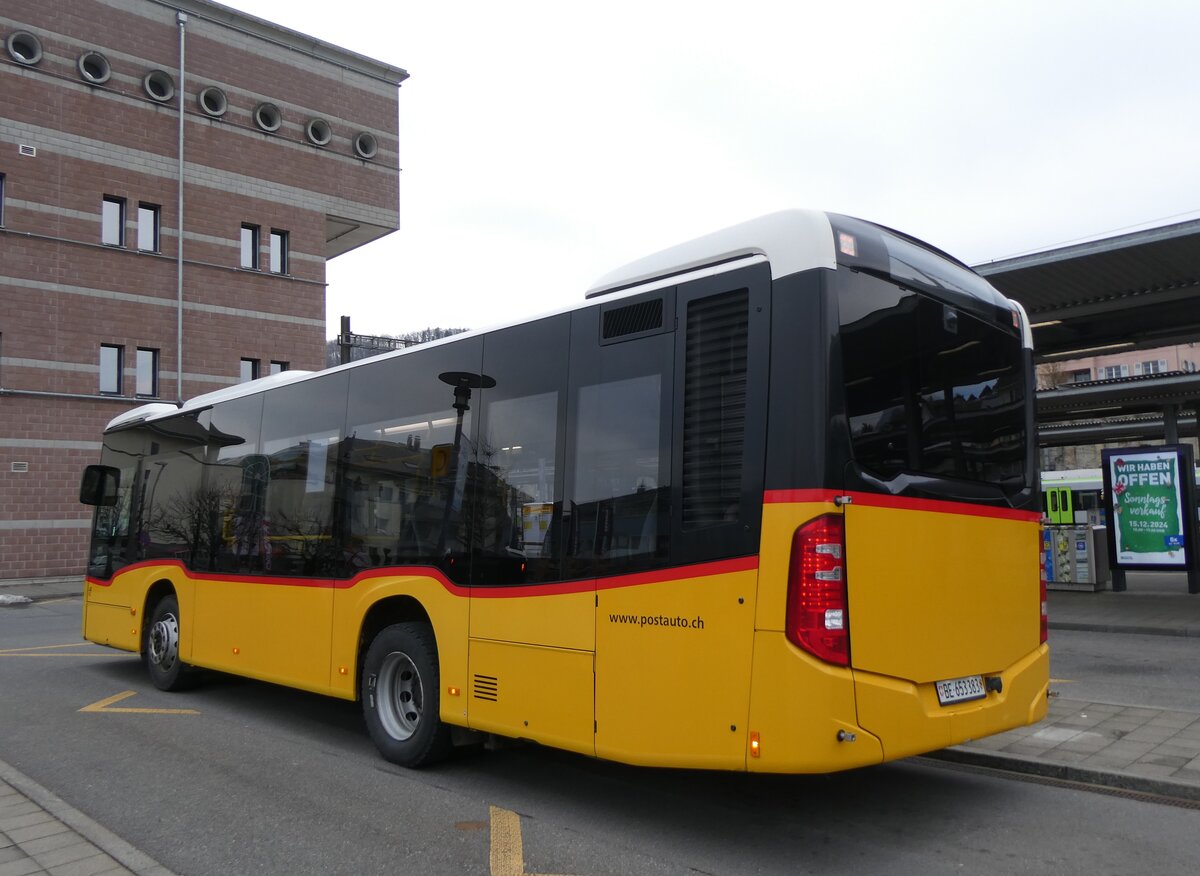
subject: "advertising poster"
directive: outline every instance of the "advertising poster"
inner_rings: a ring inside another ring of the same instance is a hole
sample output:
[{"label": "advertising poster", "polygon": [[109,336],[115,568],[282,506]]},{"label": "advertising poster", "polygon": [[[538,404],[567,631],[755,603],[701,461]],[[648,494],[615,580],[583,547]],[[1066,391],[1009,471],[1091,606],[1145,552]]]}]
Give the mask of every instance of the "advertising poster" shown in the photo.
[{"label": "advertising poster", "polygon": [[1191,548],[1191,459],[1185,448],[1174,446],[1103,451],[1105,490],[1110,511],[1111,539],[1115,554],[1112,558],[1117,566],[1131,568],[1185,569],[1188,565],[1188,552]]}]

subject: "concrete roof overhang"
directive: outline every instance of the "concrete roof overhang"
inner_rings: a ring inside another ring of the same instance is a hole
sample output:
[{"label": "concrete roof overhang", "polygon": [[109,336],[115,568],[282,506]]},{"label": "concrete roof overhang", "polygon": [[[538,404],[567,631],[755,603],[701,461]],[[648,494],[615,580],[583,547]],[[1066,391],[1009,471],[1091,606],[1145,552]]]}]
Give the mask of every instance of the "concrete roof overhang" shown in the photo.
[{"label": "concrete roof overhang", "polygon": [[[1024,305],[1033,326],[1035,357],[1041,363],[1172,345],[1200,339],[1200,219],[977,265],[973,268],[1007,296]],[[1168,411],[1174,420],[1172,426],[1194,435],[1196,417],[1178,417],[1179,408],[1197,409],[1200,399],[1200,373],[1171,373],[1059,386],[1038,392],[1036,413],[1040,446],[1067,446],[1111,441],[1158,442],[1166,438]]]},{"label": "concrete roof overhang", "polygon": [[[1162,441],[1165,436],[1164,410],[1170,407],[1194,409],[1200,399],[1200,373],[1173,373],[1063,385],[1038,392],[1036,412],[1040,446],[1067,446],[1114,440]],[[1193,418],[1178,418],[1178,426],[1186,432],[1195,424]]]},{"label": "concrete roof overhang", "polygon": [[977,265],[973,268],[1007,296],[1020,302],[1029,314],[1038,362],[1170,345],[1200,338],[1200,219],[1185,222]]}]

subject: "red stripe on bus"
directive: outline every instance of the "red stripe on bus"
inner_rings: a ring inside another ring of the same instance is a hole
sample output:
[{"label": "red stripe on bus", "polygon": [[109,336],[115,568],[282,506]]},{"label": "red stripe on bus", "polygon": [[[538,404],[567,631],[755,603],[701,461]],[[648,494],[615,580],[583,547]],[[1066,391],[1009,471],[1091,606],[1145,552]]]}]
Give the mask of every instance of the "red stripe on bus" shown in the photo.
[{"label": "red stripe on bus", "polygon": [[741,558],[606,577],[581,579],[562,583],[509,586],[471,587],[471,595],[477,598],[510,598],[578,593],[638,586],[757,570],[759,563],[757,555]]},{"label": "red stripe on bus", "polygon": [[835,491],[819,489],[794,489],[790,490],[768,490],[764,492],[764,504],[802,503],[832,502],[835,497],[842,494]]},{"label": "red stripe on bus", "polygon": [[176,569],[193,581],[214,581],[279,586],[311,587],[347,590],[366,580],[387,577],[423,577],[435,580],[453,595],[481,598],[510,598],[572,594],[604,589],[612,589],[757,570],[758,556],[750,556],[728,560],[600,578],[589,578],[555,583],[508,586],[465,586],[454,583],[438,568],[426,566],[400,566],[365,570],[348,579],[313,578],[205,573],[191,573],[179,560],[143,561],[121,568],[109,582],[88,576],[88,582],[108,588],[119,576],[141,569],[170,567]]},{"label": "red stripe on bus", "polygon": [[971,516],[1024,521],[1040,521],[1042,513],[1005,508],[999,508],[955,501],[912,498],[861,492],[846,493],[833,490],[817,489],[801,490],[769,490],[764,492],[764,504],[800,503],[832,503],[836,497],[846,495],[850,497],[853,505],[943,513],[950,513]]}]

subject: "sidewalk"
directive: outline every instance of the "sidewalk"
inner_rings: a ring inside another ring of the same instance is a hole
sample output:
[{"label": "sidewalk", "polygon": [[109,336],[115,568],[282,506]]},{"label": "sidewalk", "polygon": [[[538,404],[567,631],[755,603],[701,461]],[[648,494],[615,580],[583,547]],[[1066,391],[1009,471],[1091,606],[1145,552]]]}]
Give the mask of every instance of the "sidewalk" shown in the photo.
[{"label": "sidewalk", "polygon": [[0,607],[15,606],[61,598],[82,597],[84,590],[84,580],[82,576],[62,576],[62,577],[27,579],[0,579]]},{"label": "sidewalk", "polygon": [[[943,759],[1173,797],[1200,800],[1200,714],[1187,711],[1147,708],[1114,702],[1095,702],[1059,697],[1053,681],[1048,716],[1041,723],[947,749],[934,755]],[[1169,574],[1130,574],[1126,592],[1051,592],[1047,595],[1051,649],[1055,630],[1082,630],[1124,634],[1143,634],[1200,637],[1200,595],[1187,594],[1185,576]]]},{"label": "sidewalk", "polygon": [[55,876],[96,876],[112,874],[138,874],[142,876],[172,876],[168,870],[6,763],[0,759],[0,875],[5,876],[28,876],[32,874],[51,874]]}]

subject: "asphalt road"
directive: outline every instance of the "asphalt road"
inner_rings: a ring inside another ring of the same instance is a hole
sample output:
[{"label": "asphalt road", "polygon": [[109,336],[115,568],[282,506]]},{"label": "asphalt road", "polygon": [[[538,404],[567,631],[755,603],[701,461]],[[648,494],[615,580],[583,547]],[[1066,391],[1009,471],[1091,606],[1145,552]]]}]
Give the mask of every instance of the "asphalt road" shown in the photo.
[{"label": "asphalt road", "polygon": [[[769,777],[631,768],[529,746],[468,753],[436,768],[413,773],[380,760],[366,737],[356,705],[224,676],[212,676],[198,691],[173,695],[153,690],[135,657],[79,643],[79,601],[0,609],[0,757],[177,873],[280,874],[333,873],[573,874],[986,873],[1196,873],[1200,811],[980,774],[918,760],[825,777]],[[193,709],[195,713],[113,711],[120,709]],[[109,699],[105,711],[79,711]],[[1063,654],[1055,675],[1072,667]]]}]

